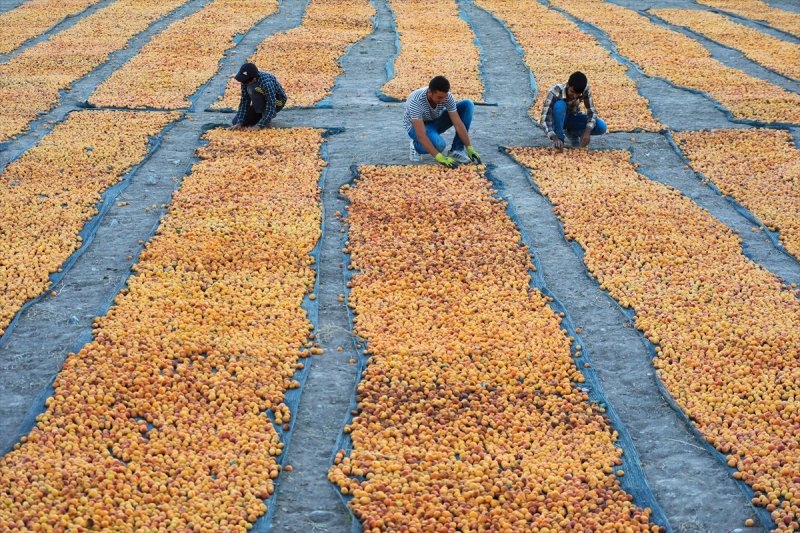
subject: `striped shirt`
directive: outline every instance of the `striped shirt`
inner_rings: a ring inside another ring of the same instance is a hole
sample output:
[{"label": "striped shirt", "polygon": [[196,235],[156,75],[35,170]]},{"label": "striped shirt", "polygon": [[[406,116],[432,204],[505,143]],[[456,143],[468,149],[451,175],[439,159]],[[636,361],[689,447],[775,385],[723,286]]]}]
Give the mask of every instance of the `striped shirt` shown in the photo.
[{"label": "striped shirt", "polygon": [[[580,108],[581,100],[577,99],[567,100],[567,83],[556,85],[550,89],[543,105],[542,115],[540,121],[545,130],[545,134],[549,137],[555,134],[553,127],[553,105],[556,101],[564,99],[567,105],[567,111],[568,115],[580,114]],[[583,94],[583,103],[587,111],[587,129],[593,129],[596,123],[597,115],[590,88],[588,84]]]},{"label": "striped shirt", "polygon": [[[274,75],[266,72],[258,71],[258,78],[254,90],[264,97],[264,109],[263,114],[257,125],[262,128],[277,115],[276,100],[280,99],[285,103],[287,99],[286,93]],[[233,120],[233,125],[240,124],[244,119],[247,107],[251,105],[252,101],[248,92],[246,84],[241,83],[241,95],[240,102],[237,113]]]},{"label": "striped shirt", "polygon": [[456,101],[450,92],[448,91],[446,101],[432,108],[427,98],[428,87],[424,87],[412,92],[405,102],[405,108],[403,122],[403,126],[407,132],[412,128],[412,120],[420,119],[424,122],[429,122],[438,119],[445,111],[450,112],[456,112]]}]

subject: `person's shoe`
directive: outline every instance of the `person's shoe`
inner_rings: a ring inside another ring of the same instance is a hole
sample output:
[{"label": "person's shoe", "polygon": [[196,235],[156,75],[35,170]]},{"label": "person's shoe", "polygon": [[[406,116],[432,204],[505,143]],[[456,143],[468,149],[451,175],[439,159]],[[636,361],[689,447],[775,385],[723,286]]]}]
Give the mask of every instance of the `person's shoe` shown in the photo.
[{"label": "person's shoe", "polygon": [[471,163],[471,160],[464,150],[459,150],[455,151],[451,149],[448,155],[452,158],[459,163],[464,164]]},{"label": "person's shoe", "polygon": [[409,155],[410,161],[415,162],[419,162],[420,160],[420,154],[416,151],[413,139],[409,141],[410,150]]},{"label": "person's shoe", "polygon": [[566,136],[570,143],[572,147],[579,147],[580,145],[581,140],[579,136],[571,134],[567,134]]}]

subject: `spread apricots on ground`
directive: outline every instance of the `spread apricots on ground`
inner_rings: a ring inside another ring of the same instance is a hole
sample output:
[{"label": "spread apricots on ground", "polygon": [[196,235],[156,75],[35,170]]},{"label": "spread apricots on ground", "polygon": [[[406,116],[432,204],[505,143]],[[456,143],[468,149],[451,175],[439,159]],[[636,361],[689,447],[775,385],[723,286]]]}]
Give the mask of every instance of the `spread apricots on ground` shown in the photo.
[{"label": "spread apricots on ground", "polygon": [[626,67],[616,60],[590,35],[584,32],[564,15],[541,4],[536,0],[478,0],[475,4],[490,12],[506,25],[525,54],[524,59],[534,78],[538,89],[535,100],[530,110],[531,117],[537,121],[541,118],[542,105],[551,86],[565,82],[576,68],[574,57],[581,56],[580,70],[587,75],[595,102],[602,102],[600,112],[612,131],[658,131],[664,127],[653,117],[646,99],[639,94],[635,84],[626,72]]},{"label": "spread apricots on ground", "polygon": [[0,27],[4,28],[0,36],[0,54],[5,54],[17,48],[27,40],[44,32],[65,18],[80,12],[89,6],[99,3],[102,0],[32,0],[6,12],[0,14]]},{"label": "spread apricots on ground", "polygon": [[800,164],[800,151],[794,145],[791,135],[788,131],[757,128],[737,130],[721,130],[706,132],[676,132],[672,134],[680,148],[691,162],[692,167],[714,183],[722,193],[731,196],[754,214],[771,230],[780,232],[779,239],[788,252],[800,260]]},{"label": "spread apricots on ground", "polygon": [[321,215],[318,182],[324,164],[319,154],[322,138],[318,129],[246,131],[212,130],[205,135],[209,143],[198,151],[201,160],[184,180],[154,238],[147,245],[128,284],[106,316],[95,320],[94,340],[67,358],[34,429],[0,461],[0,522],[2,531],[71,528],[122,531],[191,530],[246,531],[262,513],[281,468],[276,460],[284,446],[275,427],[290,423],[292,414],[284,402],[285,391],[296,387],[297,358],[309,355],[311,324],[300,304],[315,282],[311,251],[320,237]]},{"label": "spread apricots on ground", "polygon": [[399,52],[393,64],[394,76],[380,89],[385,95],[404,101],[411,92],[427,85],[434,76],[443,75],[451,81],[453,94],[456,100],[470,99],[476,102],[483,102],[484,85],[480,75],[480,54],[475,42],[475,36],[467,21],[460,17],[458,4],[453,0],[389,0],[390,7],[394,13],[399,42]]},{"label": "spread apricots on ground", "polygon": [[633,61],[648,75],[661,77],[677,85],[703,91],[731,112],[734,118],[770,122],[797,123],[795,111],[800,105],[800,96],[764,80],[752,76],[742,71],[728,67],[713,58],[708,50],[695,41],[678,32],[655,24],[637,12],[602,0],[551,0],[551,4],[563,9],[574,16],[592,24],[609,34],[619,53]]},{"label": "spread apricots on ground", "polygon": [[155,37],[135,56],[101,85],[89,99],[89,103],[100,106],[175,109],[190,106],[188,98],[214,75],[226,50],[234,45],[233,39],[237,34],[244,33],[260,20],[276,11],[278,7],[278,0],[214,0],[199,11],[176,22]]},{"label": "spread apricots on ground", "polygon": [[142,113],[113,111],[82,111],[73,113],[37,145],[7,167],[0,175],[0,216],[3,238],[0,244],[3,266],[0,272],[0,335],[25,302],[43,293],[49,285],[49,275],[57,271],[72,253],[82,245],[79,233],[87,221],[97,213],[97,204],[102,193],[121,179],[125,173],[144,158],[149,148],[149,138],[158,134],[166,125],[179,117],[178,113]]},{"label": "spread apricots on ground", "polygon": [[627,151],[575,151],[567,159],[547,149],[511,148],[509,153],[530,170],[532,178],[554,205],[567,237],[584,247],[586,267],[619,303],[636,311],[635,324],[656,347],[655,368],[671,396],[709,442],[728,457],[728,464],[739,470],[733,475],[750,485],[755,492],[753,503],[769,510],[779,529],[792,529],[800,516],[800,479],[796,467],[800,462],[800,369],[797,364],[800,341],[800,292],[783,286],[778,278],[743,256],[740,237],[675,189],[651,181],[636,172]]},{"label": "spread apricots on ground", "polygon": [[189,0],[118,0],[82,19],[73,26],[26,50],[0,65],[0,115],[3,119],[0,123],[0,143],[24,131],[29,123],[37,117],[38,113],[48,111],[59,101],[59,91],[68,89],[71,84],[104,62],[110,54],[125,47],[130,38],[138,34],[159,18]]},{"label": "spread apricots on ground", "polygon": [[739,15],[743,17],[759,21],[763,21],[772,26],[787,32],[797,37],[800,36],[800,15],[799,13],[772,7],[768,3],[761,0],[697,0],[699,4],[705,5]]},{"label": "spread apricots on ground", "polygon": [[352,453],[339,452],[328,477],[352,498],[349,505],[367,531],[397,531],[412,527],[420,531],[530,531],[537,527],[626,528],[636,531],[650,531],[649,510],[636,508],[613,473],[623,451],[614,446],[616,435],[599,407],[578,386],[584,379],[570,354],[570,340],[544,294],[530,287],[530,255],[505,210],[505,203],[494,197],[480,167],[367,167],[350,190],[348,249],[356,273],[350,282],[349,305],[353,308],[355,332],[367,341],[367,351],[371,356],[357,389],[358,413],[346,430],[352,438]]},{"label": "spread apricots on ground", "polygon": [[[799,152],[782,122],[797,123],[799,96],[785,77],[798,77],[796,14],[757,0],[654,1],[650,12],[615,0],[1,0],[0,12],[0,440],[0,531],[239,532],[255,529],[346,531],[435,532],[649,531],[686,529],[685,501],[697,503],[697,529],[730,531],[742,525],[800,532],[799,268],[771,239],[800,260]],[[497,99],[498,107],[477,109],[473,137],[493,176],[482,166],[363,166],[351,185],[351,164],[407,162],[409,141],[399,124],[402,100],[436,75],[448,76],[456,99]],[[551,146],[535,127],[547,90],[577,69],[587,73],[598,112],[613,132],[646,132],[597,138],[589,150],[509,149],[537,182],[495,149],[513,138]],[[237,105],[242,86],[229,78],[245,60],[278,77],[293,108],[277,122],[338,128],[330,144],[318,129],[227,130],[213,125]],[[638,175],[628,152],[602,150],[611,145],[640,155],[686,194]],[[565,296],[563,309],[547,295],[516,222],[530,235],[552,291]],[[592,368],[596,368],[615,410],[604,405]],[[707,463],[707,444],[719,450],[720,463]],[[637,440],[632,450],[616,410]],[[683,414],[697,431],[684,440]],[[586,251],[575,255],[559,231]],[[711,192],[700,182],[711,183],[736,203]],[[603,290],[628,309],[619,314]],[[302,389],[302,418],[293,407]],[[750,224],[741,205],[761,221]],[[654,491],[642,485],[641,465]]]},{"label": "spread apricots on ground", "polygon": [[716,13],[694,9],[651,9],[650,12],[672,24],[686,27],[713,40],[742,52],[745,56],[762,65],[791,78],[800,79],[800,45],[785,41],[731,20]]},{"label": "spread apricots on ground", "polygon": [[[256,64],[259,69],[274,74],[288,95],[287,108],[313,106],[328,96],[334,85],[336,77],[342,73],[339,61],[349,46],[367,36],[372,30],[375,9],[368,0],[311,0],[299,27],[269,37],[262,42],[249,60]],[[211,107],[215,109],[226,108],[237,109],[241,84],[232,79],[227,84],[224,96]]]}]

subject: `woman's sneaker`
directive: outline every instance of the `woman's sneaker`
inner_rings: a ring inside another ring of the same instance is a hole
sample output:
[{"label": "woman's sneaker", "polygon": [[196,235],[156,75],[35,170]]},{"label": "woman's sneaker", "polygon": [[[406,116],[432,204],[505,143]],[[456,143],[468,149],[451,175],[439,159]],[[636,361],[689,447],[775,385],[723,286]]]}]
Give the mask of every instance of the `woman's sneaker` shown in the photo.
[{"label": "woman's sneaker", "polygon": [[412,162],[419,162],[420,160],[420,154],[416,151],[414,143],[414,141],[410,139],[409,144],[410,148],[409,157]]}]

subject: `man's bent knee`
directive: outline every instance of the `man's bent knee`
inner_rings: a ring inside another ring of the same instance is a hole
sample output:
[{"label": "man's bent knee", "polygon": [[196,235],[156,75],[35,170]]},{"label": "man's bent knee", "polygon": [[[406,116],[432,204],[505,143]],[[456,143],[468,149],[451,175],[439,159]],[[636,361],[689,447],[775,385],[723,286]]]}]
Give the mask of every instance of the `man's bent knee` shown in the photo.
[{"label": "man's bent knee", "polygon": [[446,141],[442,137],[438,137],[436,138],[431,140],[433,144],[437,151],[443,153],[446,147]]},{"label": "man's bent knee", "polygon": [[590,135],[604,135],[607,131],[607,125],[603,120],[598,118],[594,127]]},{"label": "man's bent knee", "polygon": [[470,99],[466,99],[458,102],[456,105],[457,112],[460,114],[464,111],[470,111],[470,112],[474,111],[474,104]]}]

